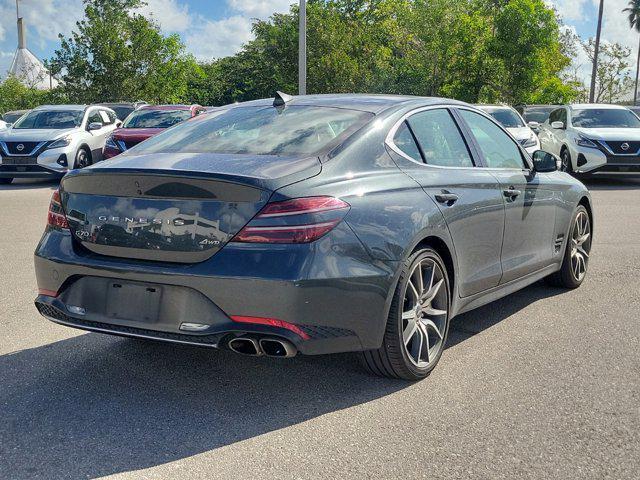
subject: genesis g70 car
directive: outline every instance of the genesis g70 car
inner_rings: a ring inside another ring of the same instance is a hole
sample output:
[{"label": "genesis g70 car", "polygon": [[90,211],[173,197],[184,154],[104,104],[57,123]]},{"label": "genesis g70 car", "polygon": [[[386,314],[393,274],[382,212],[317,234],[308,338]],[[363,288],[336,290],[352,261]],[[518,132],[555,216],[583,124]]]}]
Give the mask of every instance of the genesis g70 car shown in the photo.
[{"label": "genesis g70 car", "polygon": [[491,117],[467,104],[445,99],[363,95],[325,95],[292,97],[278,93],[277,98],[230,105],[188,120],[105,162],[67,174],[51,201],[47,227],[34,255],[39,292],[35,305],[43,316],[60,324],[95,332],[228,349],[243,354],[281,357],[359,351],[367,368],[377,374],[414,380],[427,376],[443,354],[451,318],[546,278],[555,285],[574,289],[582,283],[588,268],[593,220],[590,194],[579,181],[557,170],[558,157],[538,150],[531,156]]}]

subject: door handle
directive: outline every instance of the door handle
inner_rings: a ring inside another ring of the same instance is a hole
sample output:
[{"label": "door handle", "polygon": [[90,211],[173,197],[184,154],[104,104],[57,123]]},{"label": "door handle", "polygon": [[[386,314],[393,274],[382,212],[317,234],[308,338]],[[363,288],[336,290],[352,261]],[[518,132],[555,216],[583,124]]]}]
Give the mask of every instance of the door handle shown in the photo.
[{"label": "door handle", "polygon": [[505,197],[512,199],[514,199],[523,193],[519,190],[516,190],[513,186],[508,189],[503,190],[503,193]]},{"label": "door handle", "polygon": [[456,194],[443,190],[442,193],[435,194],[434,196],[437,202],[451,206],[457,201],[459,197]]}]

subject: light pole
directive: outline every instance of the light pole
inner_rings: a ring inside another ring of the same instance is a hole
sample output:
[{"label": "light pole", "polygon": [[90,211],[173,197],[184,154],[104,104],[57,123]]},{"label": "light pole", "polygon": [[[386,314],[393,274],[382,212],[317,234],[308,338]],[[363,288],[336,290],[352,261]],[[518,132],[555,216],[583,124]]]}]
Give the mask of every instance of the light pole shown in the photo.
[{"label": "light pole", "polygon": [[594,51],[594,55],[592,73],[591,84],[589,98],[589,103],[594,103],[595,97],[596,82],[598,62],[599,51],[602,23],[604,0],[600,0],[599,9],[596,37]]},{"label": "light pole", "polygon": [[300,0],[299,5],[299,62],[298,69],[299,67],[298,91],[299,95],[306,95],[306,81],[307,73],[306,50],[306,0]]}]

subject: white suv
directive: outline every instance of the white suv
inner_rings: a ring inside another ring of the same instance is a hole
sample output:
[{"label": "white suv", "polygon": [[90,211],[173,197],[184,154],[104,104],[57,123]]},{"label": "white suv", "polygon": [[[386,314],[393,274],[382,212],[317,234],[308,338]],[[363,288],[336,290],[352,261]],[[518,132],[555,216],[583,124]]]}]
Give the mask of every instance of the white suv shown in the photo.
[{"label": "white suv", "polygon": [[84,167],[100,160],[106,139],[119,123],[113,110],[100,106],[67,105],[37,107],[17,120],[10,128],[0,131],[0,183],[8,184],[15,178],[58,178],[64,175],[68,169]]},{"label": "white suv", "polygon": [[504,105],[477,105],[477,107],[493,117],[497,121],[524,147],[527,152],[531,154],[540,149],[540,144],[537,136],[531,127],[527,125],[521,115],[512,107]]},{"label": "white suv", "polygon": [[570,173],[640,173],[640,119],[625,107],[612,105],[586,104],[576,104],[557,108],[551,113],[548,120],[541,126],[540,139],[542,149],[560,156],[563,170]]}]

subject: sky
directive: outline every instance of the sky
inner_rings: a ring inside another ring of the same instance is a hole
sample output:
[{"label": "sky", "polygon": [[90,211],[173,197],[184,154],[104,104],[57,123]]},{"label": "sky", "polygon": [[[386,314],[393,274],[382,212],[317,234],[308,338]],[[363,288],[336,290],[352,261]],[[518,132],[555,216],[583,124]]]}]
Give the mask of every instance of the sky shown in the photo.
[{"label": "sky", "polygon": [[[142,9],[142,13],[155,19],[165,33],[180,33],[188,51],[201,60],[209,60],[233,54],[245,43],[251,39],[251,23],[254,18],[267,19],[273,12],[288,12],[290,0],[146,0],[147,6]],[[27,46],[39,59],[50,58],[58,44],[58,32],[68,35],[83,14],[82,0],[20,0],[21,13],[27,25]],[[557,9],[566,25],[585,39],[595,35],[597,16],[598,0],[544,0]],[[623,11],[629,0],[605,0],[603,39],[610,42],[619,42],[633,49],[634,60],[638,45],[638,36],[631,31]],[[8,70],[17,45],[17,36],[15,20],[15,0],[0,0],[0,77]],[[589,69],[587,57],[581,54],[578,63],[583,65],[581,71],[586,76]]]}]

